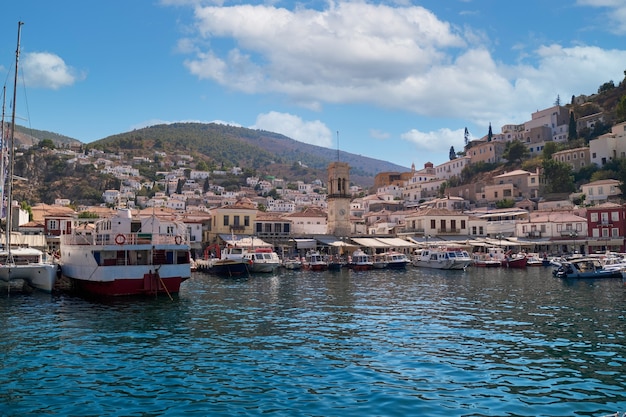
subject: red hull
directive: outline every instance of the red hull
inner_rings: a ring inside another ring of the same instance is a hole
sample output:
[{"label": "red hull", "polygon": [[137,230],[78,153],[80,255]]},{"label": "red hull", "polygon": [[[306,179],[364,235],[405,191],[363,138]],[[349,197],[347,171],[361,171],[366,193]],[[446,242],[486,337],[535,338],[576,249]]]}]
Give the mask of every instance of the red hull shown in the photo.
[{"label": "red hull", "polygon": [[498,262],[473,262],[471,265],[475,267],[483,267],[487,268],[500,267],[502,263]]},{"label": "red hull", "polygon": [[516,259],[508,259],[504,261],[505,266],[509,268],[517,268],[522,269],[527,267],[527,258],[518,258]]},{"label": "red hull", "polygon": [[72,279],[72,286],[75,290],[93,295],[104,296],[108,297],[140,295],[173,294],[178,293],[182,282],[187,278],[173,277],[160,279],[154,274],[147,274],[141,279],[116,279],[115,281],[105,282],[88,281],[77,279]]},{"label": "red hull", "polygon": [[306,269],[313,271],[324,271],[328,269],[328,265],[322,264],[315,264],[313,265],[306,265],[305,268]]}]

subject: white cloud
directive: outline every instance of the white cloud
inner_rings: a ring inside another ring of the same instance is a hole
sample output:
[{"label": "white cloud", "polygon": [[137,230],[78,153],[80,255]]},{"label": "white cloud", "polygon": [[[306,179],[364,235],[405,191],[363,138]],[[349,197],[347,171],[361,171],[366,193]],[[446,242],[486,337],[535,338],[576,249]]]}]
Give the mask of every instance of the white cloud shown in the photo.
[{"label": "white cloud", "polygon": [[24,53],[21,63],[22,72],[25,84],[31,87],[38,87],[56,90],[60,88],[72,85],[76,82],[85,78],[85,74],[77,72],[76,70],[69,66],[58,56],[54,54],[45,52]]},{"label": "white cloud", "polygon": [[324,147],[332,147],[332,133],[325,124],[318,120],[314,121],[305,121],[297,116],[285,113],[273,112],[258,115],[254,126],[251,126],[252,129],[259,129],[279,133],[298,141]]},{"label": "white cloud", "polygon": [[390,133],[376,129],[370,129],[369,133],[372,138],[379,140],[385,140],[390,139],[391,135]]},{"label": "white cloud", "polygon": [[603,21],[603,24],[609,23],[607,29],[617,34],[626,34],[626,3],[622,0],[577,0],[578,5],[602,8],[607,8],[608,10],[605,14]]},{"label": "white cloud", "polygon": [[448,152],[451,146],[454,146],[457,152],[462,150],[464,146],[464,129],[454,130],[444,128],[434,132],[421,132],[415,129],[406,132],[401,135],[402,139],[413,143],[418,151],[427,152],[436,152],[440,155]]},{"label": "white cloud", "polygon": [[[359,2],[331,2],[324,11],[298,7],[292,10],[264,5],[241,5],[226,7],[197,7],[195,14],[199,39],[194,47],[199,51],[185,62],[189,70],[200,78],[211,80],[234,90],[250,93],[279,94],[302,107],[320,111],[324,104],[364,103],[387,109],[408,110],[420,116],[443,118],[460,118],[480,126],[520,123],[528,119],[528,109],[537,109],[552,105],[558,94],[565,103],[573,95],[594,93],[603,82],[622,79],[626,50],[605,50],[591,46],[545,45],[533,51],[521,51],[519,64],[507,64],[494,59],[488,47],[489,41],[482,32],[469,28],[463,30],[442,20],[423,7],[378,5]],[[622,1],[603,0],[606,6],[610,2],[617,12]]]}]

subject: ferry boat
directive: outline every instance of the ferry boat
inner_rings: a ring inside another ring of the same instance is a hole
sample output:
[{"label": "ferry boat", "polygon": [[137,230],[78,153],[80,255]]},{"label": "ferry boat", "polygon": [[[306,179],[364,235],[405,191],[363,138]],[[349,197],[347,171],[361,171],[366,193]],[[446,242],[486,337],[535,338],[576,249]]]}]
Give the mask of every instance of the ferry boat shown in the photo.
[{"label": "ferry boat", "polygon": [[275,252],[270,248],[257,248],[252,251],[249,251],[244,254],[243,258],[248,261],[249,265],[248,267],[250,272],[257,273],[271,273],[276,272],[281,265],[281,261],[276,252]]},{"label": "ferry boat", "polygon": [[472,260],[467,251],[457,248],[430,248],[426,249],[422,249],[417,251],[412,261],[414,266],[426,268],[450,270],[464,270],[471,264]]},{"label": "ferry boat", "polygon": [[60,237],[60,257],[58,262],[63,276],[69,279],[74,289],[79,291],[97,295],[109,296],[171,294],[179,292],[180,284],[191,277],[190,249],[186,238],[186,228],[183,223],[174,221],[164,221],[156,217],[133,218],[130,209],[118,209],[116,215],[95,222],[93,230],[85,228]]}]

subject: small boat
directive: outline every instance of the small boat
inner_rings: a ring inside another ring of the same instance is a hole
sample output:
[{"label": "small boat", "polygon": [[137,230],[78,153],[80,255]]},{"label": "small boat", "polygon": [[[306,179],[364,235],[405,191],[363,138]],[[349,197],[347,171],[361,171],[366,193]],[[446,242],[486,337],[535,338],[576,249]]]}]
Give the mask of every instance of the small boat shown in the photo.
[{"label": "small boat", "polygon": [[337,255],[333,255],[326,258],[328,265],[328,270],[334,271],[338,271],[346,265],[345,261],[341,256]]},{"label": "small boat", "polygon": [[288,270],[300,270],[302,267],[302,262],[300,259],[296,258],[290,258],[286,259],[283,259],[282,264],[283,267]]},{"label": "small boat", "polygon": [[537,255],[528,255],[527,258],[527,266],[529,267],[540,266],[544,266],[544,261]]},{"label": "small boat", "polygon": [[408,258],[406,254],[393,251],[391,251],[384,254],[388,269],[405,269],[407,265],[411,263],[410,259]]},{"label": "small boat", "polygon": [[119,209],[114,216],[96,221],[92,229],[75,230],[72,234],[60,235],[60,264],[62,275],[69,279],[74,289],[95,295],[108,296],[169,294],[177,293],[182,282],[190,278],[191,274],[190,248],[187,242],[186,227],[182,222],[162,220],[154,216],[144,217],[133,217],[129,209]]},{"label": "small boat", "polygon": [[315,271],[321,271],[328,270],[328,262],[326,257],[321,254],[317,251],[309,251],[305,256],[305,261],[302,265],[304,269]]},{"label": "small boat", "polygon": [[354,251],[348,263],[348,267],[356,271],[362,271],[369,270],[373,269],[373,262],[370,255],[366,254],[363,250],[358,249]]},{"label": "small boat", "polygon": [[471,265],[475,267],[484,267],[486,268],[499,267],[502,265],[501,260],[494,258],[492,253],[484,254],[474,253]]},{"label": "small boat", "polygon": [[467,251],[457,248],[450,248],[442,247],[440,248],[431,248],[418,250],[413,259],[413,265],[417,267],[450,270],[464,270],[471,264],[472,260]]},{"label": "small boat", "polygon": [[250,272],[250,259],[245,259],[246,249],[236,245],[229,245],[222,250],[219,245],[215,244],[207,247],[204,254],[204,259],[196,261],[198,268],[211,274],[226,277],[248,276]]},{"label": "small boat", "polygon": [[271,273],[276,272],[281,265],[281,261],[276,252],[275,252],[270,248],[257,248],[253,251],[249,251],[244,254],[244,260],[247,260],[249,264],[249,271],[255,273]]},{"label": "small boat", "polygon": [[566,261],[552,271],[553,276],[561,278],[581,278],[585,279],[598,278],[623,278],[623,274],[621,270],[615,269],[605,269],[599,259],[595,258],[578,258],[572,260]]},{"label": "small boat", "polygon": [[528,259],[526,255],[522,253],[513,254],[509,251],[505,256],[504,260],[502,262],[502,267],[522,269],[526,268],[528,263]]},{"label": "small boat", "polygon": [[377,254],[373,256],[373,269],[383,269],[388,268],[388,263],[385,254]]}]

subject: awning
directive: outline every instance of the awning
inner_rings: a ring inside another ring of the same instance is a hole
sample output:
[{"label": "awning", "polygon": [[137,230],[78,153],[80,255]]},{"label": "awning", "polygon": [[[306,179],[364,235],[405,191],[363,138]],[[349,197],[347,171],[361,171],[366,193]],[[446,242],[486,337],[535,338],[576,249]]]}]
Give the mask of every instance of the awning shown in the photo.
[{"label": "awning", "polygon": [[317,239],[316,240],[323,245],[327,246],[340,247],[354,246],[354,245],[339,239],[333,236],[319,236],[315,238]]},{"label": "awning", "polygon": [[[609,245],[613,246],[620,245],[620,246],[624,244],[624,239],[622,238],[617,238],[613,239],[601,239],[589,240],[585,242],[590,246],[604,246]],[[578,240],[577,243],[580,244],[582,240]],[[581,243],[585,243],[584,239]]]},{"label": "awning", "polygon": [[352,238],[353,241],[359,245],[364,247],[375,248],[387,248],[390,246],[386,244],[375,238]]},{"label": "awning", "polygon": [[219,236],[227,245],[231,245],[236,246],[248,248],[269,247],[273,247],[273,245],[264,241],[258,237],[242,235],[233,235],[223,234]]},{"label": "awning", "polygon": [[317,245],[317,241],[314,239],[301,239],[295,238],[290,240],[296,242],[296,248],[299,249],[315,249]]},{"label": "awning", "polygon": [[398,238],[377,238],[375,239],[385,244],[390,247],[398,248],[415,247],[418,245],[416,244],[408,241],[404,239]]}]

